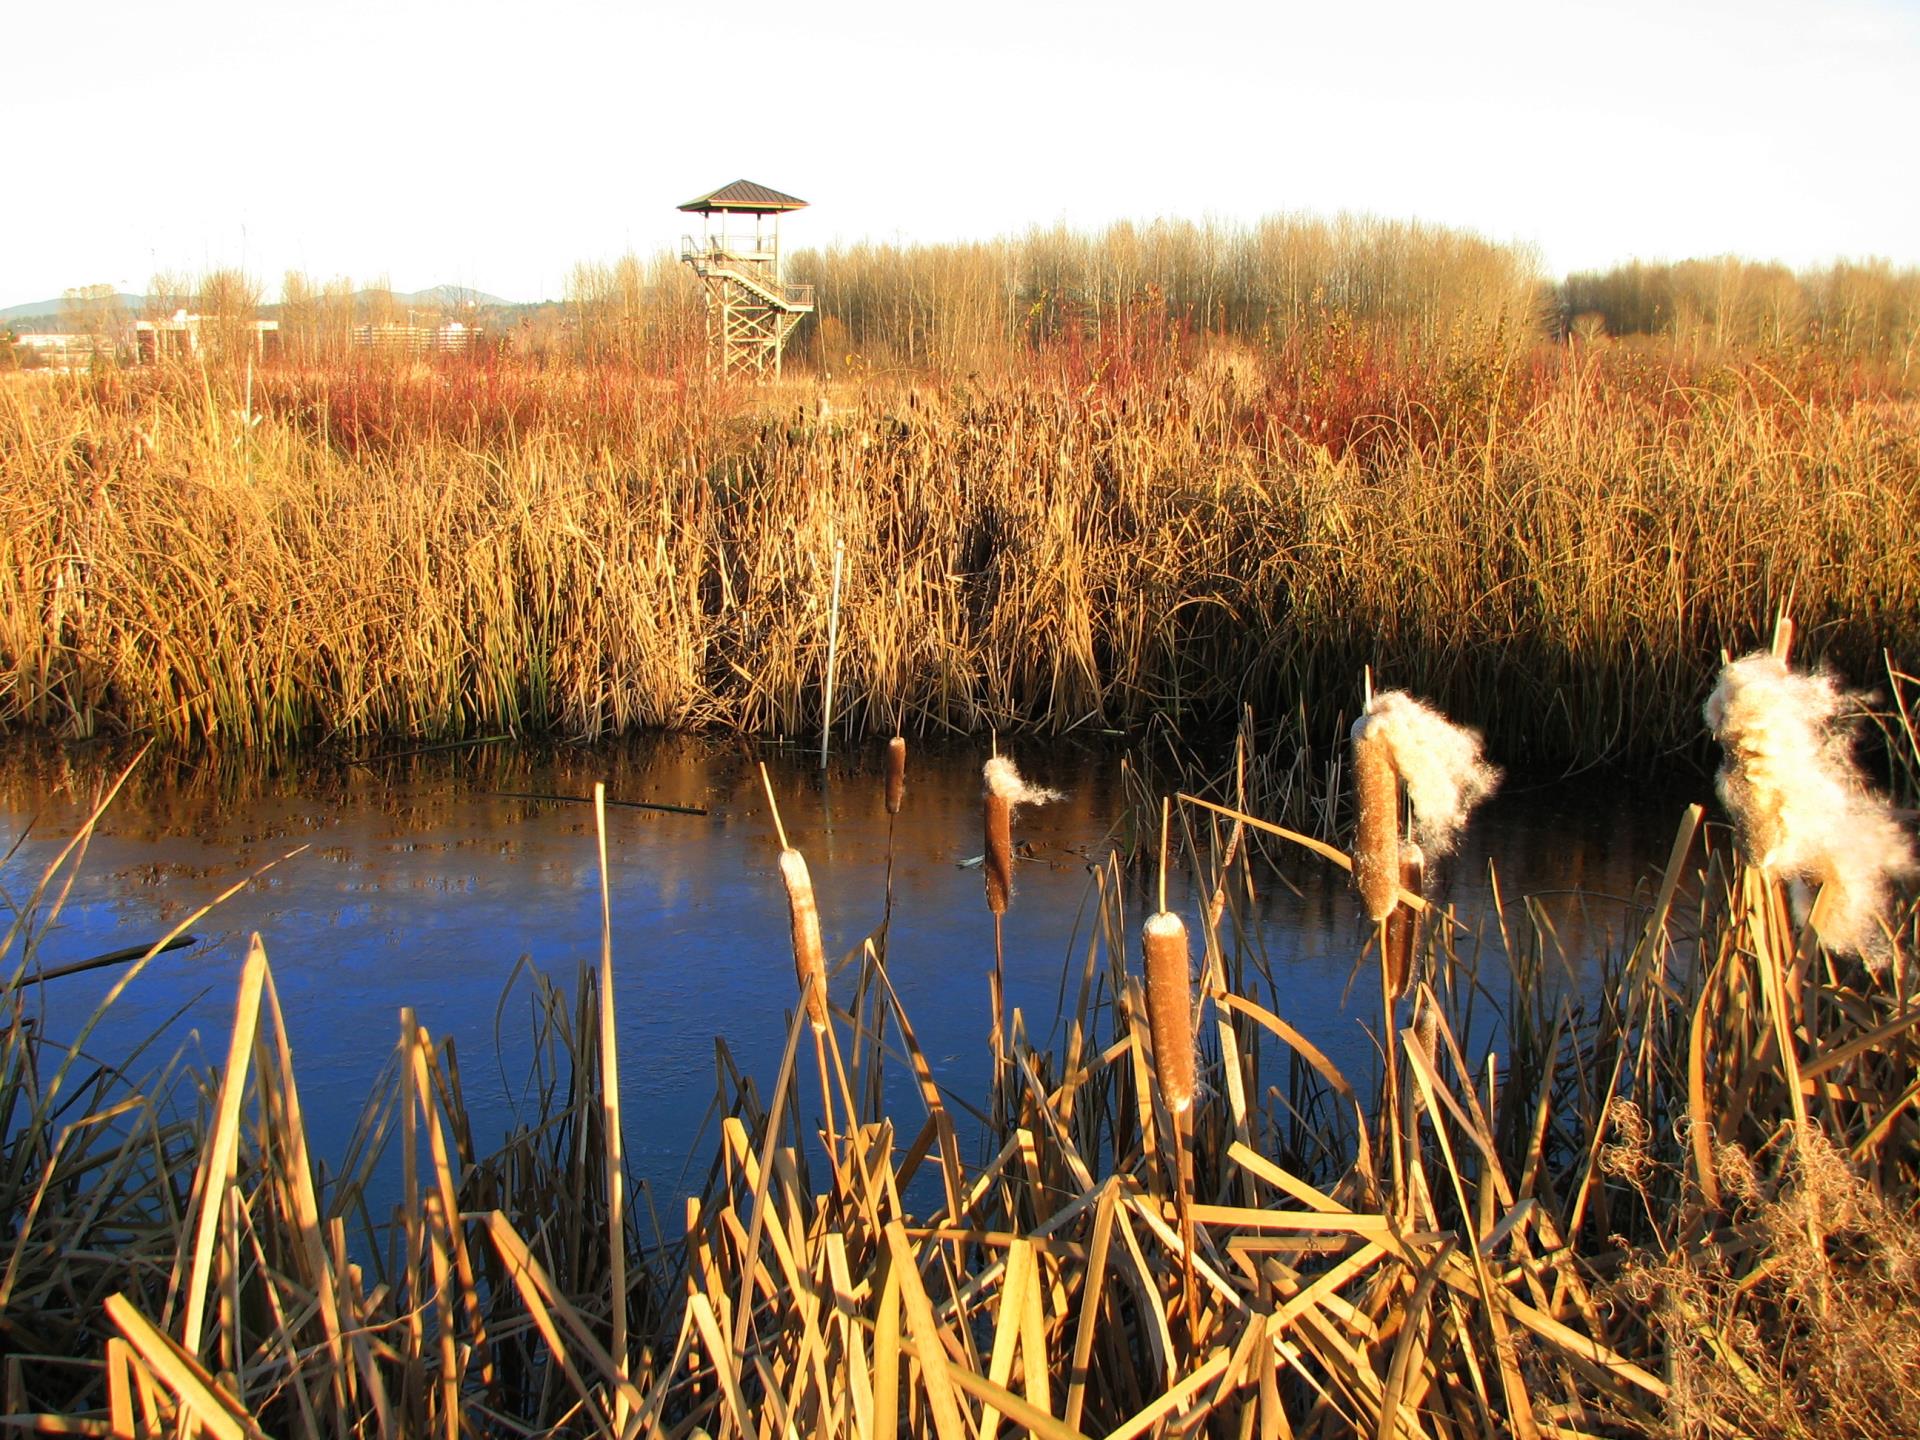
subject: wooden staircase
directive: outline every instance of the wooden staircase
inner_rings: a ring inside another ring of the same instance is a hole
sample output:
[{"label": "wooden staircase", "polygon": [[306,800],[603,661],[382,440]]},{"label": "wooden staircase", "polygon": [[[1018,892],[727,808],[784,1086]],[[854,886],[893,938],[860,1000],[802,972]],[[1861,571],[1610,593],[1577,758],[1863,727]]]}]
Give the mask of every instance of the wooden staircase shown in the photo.
[{"label": "wooden staircase", "polygon": [[814,311],[812,286],[784,284],[778,276],[775,254],[747,249],[723,237],[682,238],[681,260],[690,265],[706,287],[711,322],[718,319],[719,350],[725,375],[755,378],[780,373],[783,345],[803,316]]}]

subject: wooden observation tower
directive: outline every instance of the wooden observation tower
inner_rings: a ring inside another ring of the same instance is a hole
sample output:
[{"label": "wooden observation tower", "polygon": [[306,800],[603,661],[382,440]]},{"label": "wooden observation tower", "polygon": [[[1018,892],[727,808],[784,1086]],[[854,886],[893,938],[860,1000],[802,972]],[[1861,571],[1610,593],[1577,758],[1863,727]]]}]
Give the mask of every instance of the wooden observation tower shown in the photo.
[{"label": "wooden observation tower", "polygon": [[[703,215],[702,235],[682,237],[681,257],[704,281],[709,331],[722,373],[729,377],[779,375],[784,344],[801,318],[813,310],[812,287],[783,283],[778,233],[778,215],[804,207],[807,202],[749,181],[740,180],[677,207],[683,212]],[[752,234],[732,228],[732,217],[753,216]]]}]

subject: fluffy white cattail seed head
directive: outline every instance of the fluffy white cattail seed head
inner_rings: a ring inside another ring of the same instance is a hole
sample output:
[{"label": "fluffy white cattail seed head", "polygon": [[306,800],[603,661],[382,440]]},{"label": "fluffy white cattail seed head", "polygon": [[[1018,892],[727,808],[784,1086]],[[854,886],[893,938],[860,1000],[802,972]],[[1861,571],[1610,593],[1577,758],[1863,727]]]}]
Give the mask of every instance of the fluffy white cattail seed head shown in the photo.
[{"label": "fluffy white cattail seed head", "polygon": [[789,898],[792,944],[797,976],[812,1024],[816,1031],[823,1033],[827,1026],[825,995],[826,968],[817,906],[808,868],[800,852],[790,847],[781,851],[780,868]]},{"label": "fluffy white cattail seed head", "polygon": [[1828,896],[1813,917],[1819,938],[1833,950],[1857,953],[1878,971],[1891,957],[1882,926],[1892,882],[1917,868],[1912,844],[1884,800],[1871,792],[1855,760],[1845,716],[1855,705],[1828,674],[1796,672],[1772,653],[1752,654],[1726,666],[1704,708],[1707,724],[1724,751],[1717,788],[1736,825],[1743,849],[1754,866],[1790,882],[1800,919],[1822,885]]},{"label": "fluffy white cattail seed head", "polygon": [[1020,775],[1012,760],[1004,756],[995,756],[986,761],[983,770],[983,779],[987,792],[1005,799],[1010,806],[1047,804],[1062,799],[1061,792],[1029,784]]},{"label": "fluffy white cattail seed head", "polygon": [[1190,955],[1186,930],[1179,916],[1167,910],[1152,915],[1143,926],[1148,1018],[1158,1082],[1169,1113],[1182,1114],[1192,1105],[1196,1089],[1194,1048],[1191,1024]]},{"label": "fluffy white cattail seed head", "polygon": [[1400,690],[1377,693],[1353,729],[1357,754],[1362,737],[1382,743],[1407,794],[1413,813],[1414,838],[1428,857],[1436,858],[1450,853],[1473,808],[1493,792],[1501,779],[1499,770],[1484,759],[1481,738],[1476,732],[1453,724],[1441,714]]}]

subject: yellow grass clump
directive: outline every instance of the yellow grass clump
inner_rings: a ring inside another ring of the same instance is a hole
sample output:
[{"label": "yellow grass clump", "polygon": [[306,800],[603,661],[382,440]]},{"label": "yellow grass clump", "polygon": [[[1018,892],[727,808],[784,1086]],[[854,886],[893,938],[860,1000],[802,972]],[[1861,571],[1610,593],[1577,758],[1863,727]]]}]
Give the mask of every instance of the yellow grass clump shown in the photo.
[{"label": "yellow grass clump", "polygon": [[[1625,348],[1546,348],[1523,363],[1469,346],[1399,381],[1376,352],[1307,325],[1299,333],[1338,352],[1304,357],[1247,345],[1139,369],[1087,359],[1098,379],[1034,365],[969,384],[837,379],[829,421],[780,390],[746,393],[617,370],[517,365],[268,367],[252,376],[159,369],[0,381],[0,730],[153,737],[180,747],[237,748],[513,735],[595,738],[653,726],[799,735],[819,727],[834,639],[834,726],[848,735],[1229,724],[1247,702],[1268,716],[1338,709],[1343,678],[1370,661],[1451,712],[1476,712],[1515,762],[1648,754],[1694,741],[1700,669],[1789,594],[1832,665],[1859,674],[1920,638],[1914,555],[1920,413],[1910,402],[1788,390],[1737,367],[1705,373]],[[831,621],[835,551],[844,543],[838,628]]]}]

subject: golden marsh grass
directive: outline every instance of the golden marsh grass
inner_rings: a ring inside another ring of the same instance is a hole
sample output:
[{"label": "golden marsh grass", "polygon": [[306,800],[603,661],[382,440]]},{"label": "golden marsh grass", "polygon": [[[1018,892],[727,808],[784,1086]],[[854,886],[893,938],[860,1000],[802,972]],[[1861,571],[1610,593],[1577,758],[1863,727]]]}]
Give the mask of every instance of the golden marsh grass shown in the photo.
[{"label": "golden marsh grass", "polygon": [[592,738],[648,725],[817,734],[828,668],[835,555],[844,554],[833,722],[839,735],[1231,724],[1247,702],[1264,716],[1351,711],[1353,678],[1368,661],[1453,712],[1475,714],[1514,763],[1653,753],[1695,741],[1695,682],[1725,643],[1743,649],[1790,597],[1812,648],[1857,678],[1879,673],[1882,644],[1904,654],[1920,628],[1912,536],[1920,526],[1920,431],[1911,405],[1795,398],[1752,367],[1653,369],[1631,346],[1573,346],[1510,365],[1486,392],[1446,390],[1461,370],[1383,377],[1363,353],[1329,357],[1317,380],[1282,355],[1190,356],[1150,379],[1076,378],[1040,365],[998,381],[844,386],[824,424],[807,398],[677,386],[624,371],[545,371],[495,365],[222,373],[126,373],[0,386],[0,727],[223,747],[540,733]]}]

